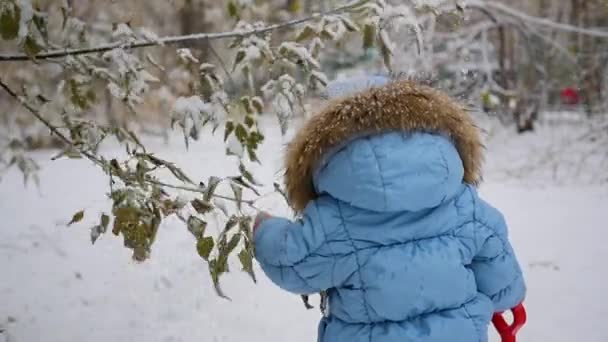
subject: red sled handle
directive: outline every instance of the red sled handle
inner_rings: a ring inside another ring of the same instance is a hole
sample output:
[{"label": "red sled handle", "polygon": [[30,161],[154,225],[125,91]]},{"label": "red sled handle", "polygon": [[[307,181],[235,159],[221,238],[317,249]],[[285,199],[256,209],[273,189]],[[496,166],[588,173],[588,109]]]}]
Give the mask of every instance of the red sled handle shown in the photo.
[{"label": "red sled handle", "polygon": [[519,330],[523,327],[527,319],[527,315],[523,304],[520,304],[515,307],[511,309],[513,316],[513,322],[510,326],[506,321],[502,312],[498,312],[493,315],[492,322],[501,337],[501,342],[516,342],[516,335]]}]

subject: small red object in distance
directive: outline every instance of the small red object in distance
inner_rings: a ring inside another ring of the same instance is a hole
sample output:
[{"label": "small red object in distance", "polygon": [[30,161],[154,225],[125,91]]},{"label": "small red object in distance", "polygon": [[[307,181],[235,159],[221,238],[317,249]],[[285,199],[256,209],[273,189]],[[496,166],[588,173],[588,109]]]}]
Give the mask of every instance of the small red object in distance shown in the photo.
[{"label": "small red object in distance", "polygon": [[563,104],[570,105],[575,105],[579,103],[579,94],[577,90],[573,88],[569,87],[563,89],[560,94],[561,99]]},{"label": "small red object in distance", "polygon": [[513,316],[513,320],[512,324],[508,324],[503,316],[502,312],[495,313],[493,316],[492,321],[496,329],[501,337],[501,342],[516,342],[516,334],[524,325],[526,323],[527,315],[523,304],[520,304],[511,309]]}]

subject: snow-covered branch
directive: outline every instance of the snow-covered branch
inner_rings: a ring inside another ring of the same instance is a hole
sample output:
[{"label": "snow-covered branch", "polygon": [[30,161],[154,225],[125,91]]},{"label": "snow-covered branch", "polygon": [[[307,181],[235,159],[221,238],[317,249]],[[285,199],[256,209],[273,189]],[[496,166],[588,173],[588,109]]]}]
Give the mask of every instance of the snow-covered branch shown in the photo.
[{"label": "snow-covered branch", "polygon": [[242,38],[266,33],[292,27],[330,15],[346,11],[367,2],[367,0],[355,1],[328,11],[314,14],[304,18],[296,19],[260,28],[242,31],[242,30],[214,33],[196,33],[187,35],[183,35],[164,37],[156,39],[140,39],[129,43],[119,42],[109,43],[87,48],[63,49],[49,51],[30,56],[26,54],[0,54],[0,62],[16,61],[40,60],[70,56],[88,54],[110,51],[118,48],[127,49],[132,49],[175,44],[203,40],[217,40],[241,37]]},{"label": "snow-covered branch", "polygon": [[539,26],[557,30],[591,36],[601,38],[608,38],[608,31],[591,28],[580,27],[558,22],[545,18],[538,17],[530,15],[498,2],[494,2],[478,0],[471,0],[467,2],[467,7],[474,8],[487,12],[491,10],[495,13],[498,12],[518,19],[525,22]]}]

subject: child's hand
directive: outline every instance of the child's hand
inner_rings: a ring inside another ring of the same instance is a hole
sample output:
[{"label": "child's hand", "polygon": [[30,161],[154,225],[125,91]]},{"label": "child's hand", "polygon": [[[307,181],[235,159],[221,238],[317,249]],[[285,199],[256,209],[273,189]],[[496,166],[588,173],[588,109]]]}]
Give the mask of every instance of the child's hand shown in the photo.
[{"label": "child's hand", "polygon": [[254,220],[253,231],[253,235],[256,232],[262,222],[267,219],[271,218],[271,215],[266,212],[260,211],[256,216]]}]

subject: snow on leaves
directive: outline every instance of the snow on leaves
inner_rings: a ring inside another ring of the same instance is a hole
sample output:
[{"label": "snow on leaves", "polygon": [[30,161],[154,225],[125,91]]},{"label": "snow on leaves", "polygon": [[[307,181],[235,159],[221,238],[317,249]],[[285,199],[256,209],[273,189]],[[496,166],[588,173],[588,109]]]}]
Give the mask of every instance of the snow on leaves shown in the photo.
[{"label": "snow on leaves", "polygon": [[[237,257],[242,269],[256,281],[253,264],[254,248],[252,241],[251,216],[261,186],[249,169],[249,163],[259,163],[257,150],[265,138],[258,126],[258,118],[266,112],[275,111],[283,134],[287,132],[289,122],[295,115],[307,111],[304,102],[307,91],[323,89],[329,83],[322,64],[323,50],[345,42],[350,38],[362,37],[364,48],[379,48],[388,67],[396,47],[388,34],[403,26],[411,27],[419,35],[416,13],[426,2],[416,1],[393,6],[384,0],[361,0],[340,10],[275,26],[257,20],[256,13],[248,10],[253,4],[248,0],[226,2],[226,14],[236,22],[233,33],[228,34],[229,61],[212,51],[213,59],[183,45],[166,58],[133,47],[134,41],[143,46],[168,42],[149,29],[133,27],[131,23],[107,23],[101,33],[72,15],[67,1],[61,8],[61,24],[50,44],[47,14],[34,9],[29,0],[2,0],[0,4],[0,38],[17,42],[21,53],[32,57],[50,48],[59,51],[100,46],[101,42],[109,44],[94,53],[70,54],[53,60],[62,73],[53,95],[46,99],[42,87],[28,84],[24,86],[23,102],[34,115],[46,113],[62,126],[46,126],[64,137],[65,145],[56,157],[86,158],[102,168],[109,178],[112,212],[102,213],[90,229],[91,242],[95,243],[110,227],[113,234],[122,237],[127,248],[132,249],[134,260],[143,261],[149,257],[161,223],[167,216],[175,216],[182,221],[196,241],[195,250],[207,264],[217,293],[225,297],[220,286],[220,277],[229,270],[228,257]],[[207,126],[223,135],[227,155],[234,157],[239,169],[232,175],[215,175],[202,183],[187,175],[174,164],[150,154],[130,127],[109,127],[85,117],[99,109],[98,102],[105,93],[99,91],[102,87],[128,110],[136,113],[160,78],[183,83],[183,89],[174,94],[165,86],[172,126],[181,129],[187,148],[191,140],[197,140]],[[104,138],[115,136],[125,149],[127,156],[123,161],[98,154],[97,148]],[[5,164],[19,166],[26,179],[35,178],[36,165],[16,148]],[[292,33],[276,34],[272,27],[294,28]],[[218,236],[213,235],[208,227],[224,226]],[[292,15],[302,9],[293,7],[284,15]],[[83,219],[83,213],[73,217],[73,224]],[[224,76],[231,86],[225,88]],[[275,183],[275,191],[281,190]]]},{"label": "snow on leaves", "polygon": [[285,134],[288,128],[289,119],[291,118],[298,107],[304,110],[303,101],[303,97],[305,93],[305,87],[299,83],[289,74],[284,74],[277,79],[268,81],[261,89],[265,96],[270,98],[280,124],[282,133]]}]

